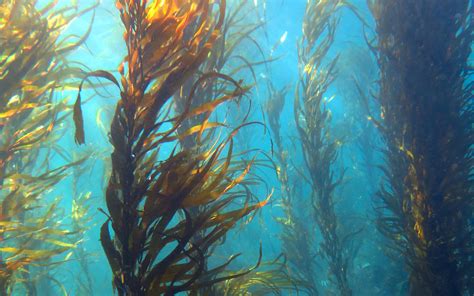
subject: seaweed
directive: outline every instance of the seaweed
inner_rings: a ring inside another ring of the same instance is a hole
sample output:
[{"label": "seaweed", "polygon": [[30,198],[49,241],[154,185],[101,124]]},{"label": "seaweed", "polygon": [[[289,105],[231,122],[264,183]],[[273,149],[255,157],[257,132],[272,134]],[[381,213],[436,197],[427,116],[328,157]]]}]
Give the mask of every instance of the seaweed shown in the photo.
[{"label": "seaweed", "polygon": [[[174,106],[177,113],[185,112],[191,92],[194,86],[193,98],[191,108],[210,102],[215,98],[225,96],[229,89],[229,83],[236,83],[230,79],[209,79],[196,84],[203,74],[213,72],[224,73],[226,78],[238,76],[252,75],[256,84],[254,67],[266,62],[264,58],[257,60],[251,57],[247,49],[242,53],[243,46],[250,40],[253,46],[259,48],[255,35],[262,26],[262,22],[255,22],[248,16],[252,16],[255,8],[248,0],[234,1],[227,9],[220,35],[216,40],[207,58],[192,77],[186,81],[180,89],[173,97]],[[238,82],[245,91],[246,100],[249,104],[249,110],[241,118],[237,118],[236,114],[240,113],[244,103],[242,99],[237,100],[232,106],[227,107],[224,114],[226,126],[239,126],[246,122],[248,114],[252,105],[251,86],[243,85],[243,81]],[[216,128],[212,128],[203,133],[197,133],[179,138],[181,146],[187,149],[195,149],[199,151],[205,151],[213,143],[207,140],[202,140],[203,135],[207,139],[215,137]],[[218,118],[219,111],[214,114],[203,114],[193,117],[186,118],[178,129],[177,134],[186,134],[191,127],[200,125],[203,121],[207,121],[209,125],[220,125]],[[258,281],[257,275],[264,274],[256,272],[252,277],[247,276],[235,281],[240,287],[257,285]],[[249,196],[253,195],[253,188],[250,184],[260,183],[261,179],[257,181],[257,176],[253,176],[253,169],[242,184],[248,188]],[[234,161],[235,167],[240,166],[244,169],[249,161],[249,151],[243,151],[238,153],[239,160]],[[216,287],[204,288],[197,294],[208,295],[220,295],[226,293],[220,285]],[[194,207],[189,209],[189,213],[193,217],[205,212],[208,205],[204,205],[204,208]],[[239,145],[242,138],[248,138],[248,133],[237,133],[235,136]],[[198,232],[192,240],[199,240],[206,235]],[[255,158],[254,167],[259,167],[260,161]],[[207,257],[204,264],[204,271],[208,268]],[[222,244],[226,238],[222,237]],[[209,250],[210,254],[214,250]]]},{"label": "seaweed", "polygon": [[352,235],[348,234],[341,237],[338,221],[334,206],[335,202],[334,191],[342,182],[342,176],[336,176],[333,168],[337,155],[339,143],[330,134],[331,113],[326,104],[330,100],[324,97],[336,76],[336,69],[337,57],[333,58],[325,65],[325,60],[333,42],[338,21],[335,13],[345,5],[345,1],[308,1],[303,20],[303,36],[298,47],[299,69],[300,77],[294,102],[294,115],[304,160],[305,170],[299,174],[311,185],[311,201],[313,209],[313,216],[322,237],[319,254],[328,262],[329,270],[329,278],[335,285],[341,295],[352,295],[347,274],[348,266],[352,255],[347,248],[347,241]]},{"label": "seaweed", "polygon": [[[205,268],[209,250],[240,220],[263,206],[267,201],[252,203],[243,182],[252,165],[252,160],[243,167],[233,162],[233,138],[246,123],[234,129],[225,137],[203,138],[199,144],[203,149],[196,149],[181,144],[184,138],[224,126],[221,122],[214,124],[207,120],[218,106],[241,97],[247,90],[229,76],[213,71],[200,75],[191,88],[183,110],[174,114],[171,97],[193,76],[208,57],[211,49],[222,33],[226,3],[207,0],[193,1],[186,0],[164,1],[116,1],[125,30],[124,38],[128,53],[119,68],[120,80],[108,72],[100,70],[88,74],[81,84],[74,110],[77,144],[85,143],[80,91],[84,83],[90,76],[110,80],[121,91],[110,128],[112,170],[106,191],[107,221],[101,226],[101,242],[113,274],[113,284],[119,295],[173,295],[180,292],[196,294],[199,290],[250,273],[252,269],[229,275],[221,274],[236,257],[231,257],[223,263],[210,269]],[[224,81],[227,88],[223,95],[193,107],[200,86],[214,80]],[[186,119],[201,116],[205,118],[183,132],[182,128]],[[190,208],[204,209],[191,215]]]},{"label": "seaweed", "polygon": [[[345,142],[350,142],[355,144],[354,150],[350,147],[351,153],[352,150],[358,154],[359,161],[354,160],[354,162],[360,162],[361,170],[367,177],[370,190],[375,191],[378,176],[376,174],[376,163],[378,155],[376,146],[378,133],[376,128],[369,118],[367,108],[373,109],[373,104],[367,105],[365,98],[369,96],[373,91],[378,74],[377,65],[369,49],[356,44],[351,43],[348,47],[341,55],[337,66],[338,78],[335,82],[335,86],[344,101],[344,116],[347,126],[340,128],[344,134]],[[371,109],[369,113],[374,112]]]},{"label": "seaweed", "polygon": [[290,88],[288,85],[278,90],[269,81],[268,88],[268,98],[265,105],[265,109],[268,120],[269,127],[273,134],[274,145],[273,152],[275,160],[275,168],[282,193],[281,202],[281,206],[284,212],[284,217],[279,217],[275,220],[281,224],[283,229],[280,235],[280,239],[282,246],[282,251],[286,259],[285,265],[288,270],[289,275],[298,283],[298,289],[305,291],[309,295],[318,295],[315,274],[316,262],[315,253],[312,246],[315,241],[314,236],[304,221],[303,212],[298,208],[297,199],[301,192],[297,192],[297,187],[295,178],[290,178],[290,173],[293,169],[291,165],[287,150],[284,145],[280,122],[281,114],[284,109],[285,99]]},{"label": "seaweed", "polygon": [[274,261],[263,263],[256,269],[246,275],[234,278],[224,282],[219,285],[218,295],[228,296],[247,295],[286,295],[281,292],[284,290],[288,291],[292,290],[297,291],[301,289],[304,284],[294,279],[287,270],[287,265],[284,256],[280,255]]},{"label": "seaweed", "polygon": [[384,169],[385,181],[377,195],[384,205],[379,207],[378,228],[391,242],[386,247],[403,256],[408,274],[410,295],[465,295],[473,293],[473,230],[472,226],[473,190],[472,168],[473,164],[473,99],[472,66],[469,59],[472,53],[473,31],[473,2],[467,0],[443,1],[388,1],[369,1],[369,5],[376,24],[377,39],[369,43],[375,53],[380,70],[379,91],[376,97],[382,116],[372,117],[379,129],[386,145]]},{"label": "seaweed", "polygon": [[[77,166],[73,168],[72,193],[72,201],[70,215],[71,219],[72,241],[77,243],[76,248],[67,254],[65,260],[72,258],[79,263],[79,274],[75,276],[77,286],[77,290],[76,294],[93,296],[94,294],[93,281],[90,266],[92,254],[87,251],[84,245],[86,237],[86,233],[94,226],[92,206],[92,192],[82,192],[80,182],[86,171],[85,166]],[[82,155],[73,154],[72,159],[83,159]],[[88,153],[89,157],[95,153]],[[66,151],[63,155],[67,155]]]},{"label": "seaweed", "polygon": [[[93,283],[90,266],[90,258],[91,254],[87,252],[84,246],[85,233],[90,229],[90,225],[92,218],[90,215],[91,209],[91,195],[90,191],[85,193],[81,193],[74,198],[71,210],[71,216],[73,221],[72,226],[72,231],[77,234],[74,236],[76,242],[80,242],[73,252],[71,253],[78,262],[80,267],[82,277],[78,276],[77,275],[78,295],[94,295]],[[68,258],[69,253],[66,257]]]},{"label": "seaweed", "polygon": [[[249,119],[249,114],[252,110],[251,86],[257,85],[257,79],[254,68],[266,64],[270,60],[265,58],[256,36],[263,27],[264,23],[259,20],[255,21],[255,6],[247,0],[241,0],[230,3],[222,25],[222,32],[216,40],[208,56],[203,62],[196,73],[184,83],[183,87],[175,94],[173,98],[177,112],[183,112],[191,89],[203,73],[215,72],[224,73],[238,81],[237,77],[253,77],[251,85],[242,85],[246,90],[247,100],[236,100],[236,107],[232,108],[232,112],[226,112],[226,124],[237,126]],[[195,89],[193,104],[196,106],[222,95],[228,90],[228,82],[217,79],[205,81]],[[243,147],[242,143],[249,144],[249,133],[239,133],[234,136],[238,145]],[[180,129],[184,130],[201,121],[204,115],[187,119]],[[180,140],[187,141],[184,145],[196,145],[197,136],[191,136]],[[260,53],[252,57],[252,50]],[[246,145],[246,149],[250,150],[254,145]]]},{"label": "seaweed", "polygon": [[22,283],[29,292],[35,293],[34,276],[28,272],[31,266],[57,265],[59,262],[47,260],[74,247],[75,243],[66,242],[64,236],[72,234],[55,219],[57,214],[59,199],[48,198],[54,186],[64,178],[71,167],[78,165],[81,161],[52,168],[48,165],[50,147],[58,138],[57,129],[65,118],[64,113],[70,109],[65,100],[54,102],[54,95],[56,91],[68,85],[68,79],[79,72],[67,64],[66,55],[83,43],[87,35],[77,41],[62,34],[67,25],[76,17],[84,12],[68,6],[57,9],[54,2],[48,2],[39,10],[36,1],[1,1],[0,6],[0,131],[2,135],[0,139],[0,238],[2,244],[0,251],[0,294],[10,295],[17,283]]}]

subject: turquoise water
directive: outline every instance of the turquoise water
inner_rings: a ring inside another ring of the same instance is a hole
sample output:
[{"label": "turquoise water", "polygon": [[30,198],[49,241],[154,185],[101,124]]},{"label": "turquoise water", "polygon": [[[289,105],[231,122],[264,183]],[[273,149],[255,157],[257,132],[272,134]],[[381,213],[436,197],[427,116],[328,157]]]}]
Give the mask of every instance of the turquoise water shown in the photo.
[{"label": "turquoise water", "polygon": [[[403,254],[389,248],[397,245],[377,230],[377,209],[382,204],[379,191],[388,181],[381,167],[387,169],[387,141],[374,119],[384,122],[387,110],[371,97],[380,93],[380,63],[367,44],[367,40],[377,40],[376,23],[365,1],[356,0],[329,15],[335,22],[334,40],[320,62],[309,70],[299,51],[306,45],[302,31],[307,0],[227,0],[228,16],[242,1],[241,26],[231,32],[242,32],[255,24],[260,24],[247,38],[242,39],[221,71],[250,88],[246,95],[236,102],[229,102],[217,107],[210,116],[210,121],[223,123],[214,133],[205,133],[210,139],[205,149],[222,140],[234,128],[245,122],[254,122],[242,127],[233,139],[235,152],[234,161],[244,165],[228,177],[236,179],[250,161],[256,161],[244,179],[250,182],[248,187],[236,187],[248,189],[253,199],[247,205],[244,198],[237,198],[225,209],[236,209],[256,204],[271,196],[262,208],[242,219],[223,237],[206,250],[208,268],[223,264],[234,254],[240,254],[222,273],[249,269],[261,260],[260,267],[242,278],[262,275],[264,271],[277,270],[264,281],[260,278],[245,292],[242,287],[230,295],[347,295],[349,289],[353,295],[421,295],[410,290],[411,268]],[[57,227],[71,233],[58,237],[72,245],[48,260],[41,260],[16,272],[11,280],[13,295],[29,295],[25,287],[34,286],[36,295],[115,295],[112,271],[101,244],[101,227],[109,214],[105,197],[112,168],[110,156],[113,150],[110,140],[110,126],[120,93],[110,80],[91,78],[81,90],[85,145],[75,144],[72,107],[77,97],[79,80],[87,72],[105,70],[120,78],[118,68],[127,53],[122,22],[114,0],[99,1],[76,1],[79,11],[95,5],[92,10],[78,16],[62,31],[63,35],[83,36],[91,25],[86,41],[66,56],[69,63],[83,70],[65,90],[60,87],[52,95],[52,102],[57,104],[66,98],[70,109],[60,111],[67,116],[54,130],[57,136],[40,148],[31,174],[35,176],[48,164],[52,168],[63,166],[73,160],[84,159],[82,163],[65,171],[63,179],[38,197],[26,215],[37,215],[58,199],[58,206],[46,229]],[[315,101],[295,110],[295,101],[303,103],[306,78],[315,73],[314,88],[335,59],[333,78],[321,96],[321,104],[314,114],[308,111]],[[322,120],[322,151],[304,146],[304,135],[314,135],[313,131],[301,127],[311,127],[312,114]],[[270,85],[276,90],[286,89],[278,132],[272,127],[269,102],[277,101]],[[315,202],[324,175],[337,185],[331,192],[328,208]],[[157,161],[162,161],[183,148],[176,139],[161,145]],[[89,196],[84,205],[83,228],[74,228],[74,210],[80,196]],[[334,225],[337,234],[336,243],[327,241],[324,231],[330,232]],[[327,161],[315,159],[323,151],[334,151],[334,156]],[[177,225],[188,213],[184,211],[175,215],[169,228]],[[330,262],[338,256],[347,263],[331,268]],[[325,246],[340,244],[331,258]],[[212,293],[200,291],[200,295],[224,295],[222,288]],[[409,145],[400,144],[399,150],[414,154]],[[121,295],[136,295],[115,284]],[[0,193],[0,200],[4,200],[10,189],[5,186]],[[0,120],[0,128],[6,144],[7,130]],[[314,47],[329,35],[324,29]],[[472,24],[472,0],[466,4]],[[471,283],[468,289],[454,295],[470,295]],[[275,285],[273,290],[258,290],[265,285]],[[167,120],[180,113],[172,108]],[[472,82],[472,69],[463,83]],[[225,159],[230,146],[225,146],[221,158]],[[346,280],[336,279],[342,268]],[[142,213],[145,202],[140,201],[137,206]],[[3,248],[15,246],[5,239]],[[345,293],[341,288],[341,281],[349,286]],[[156,290],[141,295],[160,295]],[[156,133],[166,130],[169,126],[164,124]],[[181,170],[170,177],[180,179]],[[41,7],[49,1],[39,1],[36,7]],[[69,1],[59,1],[57,9]],[[473,160],[471,151],[465,159]],[[467,240],[473,241],[470,231]],[[233,72],[240,65],[242,70]],[[472,198],[472,189],[467,194]]]}]

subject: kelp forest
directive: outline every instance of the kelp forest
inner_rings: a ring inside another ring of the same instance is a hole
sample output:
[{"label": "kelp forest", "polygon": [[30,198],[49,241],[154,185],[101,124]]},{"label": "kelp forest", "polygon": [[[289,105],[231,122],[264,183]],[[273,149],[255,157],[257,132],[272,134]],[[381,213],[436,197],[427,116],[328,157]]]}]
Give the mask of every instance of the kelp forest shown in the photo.
[{"label": "kelp forest", "polygon": [[474,296],[474,70],[473,66],[474,4],[472,0],[13,0],[0,0],[0,296],[108,295],[129,296],[179,295],[204,296],[283,295],[357,295]]}]

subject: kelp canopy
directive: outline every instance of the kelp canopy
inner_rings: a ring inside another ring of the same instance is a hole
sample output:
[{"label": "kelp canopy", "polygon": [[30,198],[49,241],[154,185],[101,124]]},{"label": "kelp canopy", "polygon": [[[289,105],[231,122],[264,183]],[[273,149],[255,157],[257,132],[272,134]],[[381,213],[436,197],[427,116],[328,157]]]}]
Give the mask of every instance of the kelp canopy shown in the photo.
[{"label": "kelp canopy", "polygon": [[[114,285],[119,295],[172,295],[184,291],[192,293],[215,283],[240,276],[248,272],[227,275],[223,272],[233,258],[211,269],[204,269],[209,248],[218,242],[240,219],[263,206],[265,202],[250,205],[245,188],[239,188],[252,163],[247,164],[239,173],[233,163],[233,137],[239,129],[232,130],[228,137],[209,139],[213,143],[204,152],[181,146],[177,140],[197,133],[201,134],[224,124],[208,122],[209,115],[219,105],[243,95],[246,90],[230,77],[216,72],[203,73],[191,89],[184,110],[177,114],[170,113],[170,98],[197,69],[207,57],[213,44],[220,34],[226,9],[226,1],[117,1],[116,5],[125,29],[124,38],[127,49],[127,55],[119,69],[121,77],[118,81],[111,73],[103,71],[92,72],[88,75],[108,79],[121,91],[110,129],[110,140],[114,150],[112,154],[112,172],[106,192],[108,222],[103,224],[101,231],[101,242],[114,275]],[[202,84],[217,79],[222,80],[228,84],[229,90],[221,96],[192,108],[196,88]],[[74,118],[76,125],[76,142],[85,143],[80,93],[74,109]],[[177,134],[185,119],[208,113],[199,124]],[[206,205],[205,210],[190,216],[189,208]],[[175,147],[169,152],[164,151],[167,144]],[[228,206],[240,199],[240,206]],[[111,236],[109,224],[114,232]]]}]

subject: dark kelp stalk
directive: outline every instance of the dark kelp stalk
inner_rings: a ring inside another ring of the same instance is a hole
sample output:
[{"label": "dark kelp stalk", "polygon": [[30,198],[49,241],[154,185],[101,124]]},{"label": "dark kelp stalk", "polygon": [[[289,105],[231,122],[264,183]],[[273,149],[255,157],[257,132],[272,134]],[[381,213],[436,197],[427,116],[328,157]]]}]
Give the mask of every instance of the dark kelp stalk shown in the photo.
[{"label": "dark kelp stalk", "polygon": [[409,276],[410,295],[470,295],[474,294],[473,251],[473,143],[473,69],[469,62],[473,39],[473,2],[468,0],[445,1],[441,0],[386,0],[368,2],[376,23],[377,41],[372,45],[380,68],[380,91],[377,97],[382,116],[373,119],[379,128],[387,146],[385,153],[386,161],[383,167],[386,181],[378,194],[384,205],[379,211],[378,223],[380,231],[392,241],[389,247],[404,255]]},{"label": "dark kelp stalk", "polygon": [[[110,72],[96,71],[87,75],[108,79],[121,91],[110,129],[110,140],[113,147],[112,160],[112,171],[106,193],[108,219],[101,228],[101,242],[113,272],[113,284],[119,295],[174,295],[180,292],[196,295],[202,288],[250,273],[252,269],[233,274],[225,271],[235,256],[212,268],[205,268],[210,249],[240,220],[264,205],[266,201],[251,204],[246,190],[240,186],[252,164],[251,160],[242,170],[233,163],[233,137],[240,128],[233,129],[228,137],[210,138],[203,136],[208,131],[225,125],[221,123],[212,123],[208,121],[213,110],[225,102],[240,98],[247,90],[228,76],[215,72],[203,73],[190,89],[190,94],[182,112],[172,113],[171,97],[196,73],[220,35],[226,10],[226,1],[199,0],[153,1],[129,1],[121,0],[116,2],[125,30],[124,37],[128,52],[119,70],[121,76],[119,81]],[[196,91],[204,82],[218,79],[227,83],[227,91],[221,96],[193,107]],[[80,94],[75,106],[76,140],[79,144],[85,142]],[[180,145],[182,137],[201,134],[200,145],[207,148],[202,150]],[[185,120],[205,114],[199,124],[177,133]],[[190,208],[201,209],[191,215]]]},{"label": "dark kelp stalk", "polygon": [[335,210],[335,190],[342,180],[342,176],[337,176],[334,167],[338,149],[337,141],[330,134],[331,113],[326,104],[328,100],[325,96],[336,76],[335,69],[337,57],[326,61],[327,55],[334,40],[338,19],[335,14],[339,8],[344,5],[344,1],[308,1],[303,20],[303,36],[298,45],[299,73],[300,77],[294,104],[294,114],[304,159],[305,170],[302,175],[311,187],[311,204],[313,208],[313,217],[321,234],[320,255],[327,261],[329,269],[329,280],[333,282],[340,295],[352,295],[347,275],[347,271],[351,254],[345,245],[346,236],[341,235]]}]

